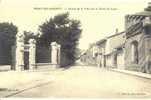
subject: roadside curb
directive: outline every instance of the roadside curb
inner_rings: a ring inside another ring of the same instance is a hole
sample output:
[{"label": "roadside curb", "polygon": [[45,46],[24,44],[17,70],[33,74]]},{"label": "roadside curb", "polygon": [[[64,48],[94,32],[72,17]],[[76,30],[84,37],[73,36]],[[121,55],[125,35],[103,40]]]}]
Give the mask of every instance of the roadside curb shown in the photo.
[{"label": "roadside curb", "polygon": [[151,74],[144,73],[140,72],[130,71],[126,70],[114,69],[109,69],[112,71],[123,73],[135,76],[144,78],[149,79],[151,79]]}]

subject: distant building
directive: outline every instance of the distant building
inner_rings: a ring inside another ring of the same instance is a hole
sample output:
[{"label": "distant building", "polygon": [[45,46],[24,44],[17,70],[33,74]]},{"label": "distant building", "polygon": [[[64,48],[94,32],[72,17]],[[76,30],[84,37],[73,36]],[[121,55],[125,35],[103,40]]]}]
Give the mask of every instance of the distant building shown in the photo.
[{"label": "distant building", "polygon": [[107,40],[105,39],[101,39],[103,40],[98,41],[96,44],[98,48],[98,52],[97,61],[97,65],[100,67],[106,67],[105,53],[106,43]]},{"label": "distant building", "polygon": [[105,52],[106,62],[106,66],[109,67],[114,67],[118,68],[117,67],[121,69],[121,67],[124,67],[124,51],[125,53],[123,46],[124,48],[125,38],[125,32],[119,32],[121,33],[117,33],[114,35],[107,37],[107,40],[105,50],[106,50]]},{"label": "distant building", "polygon": [[92,44],[91,44],[87,50],[86,52],[85,50],[85,52],[80,58],[82,62],[88,65],[95,65],[96,67],[97,63],[97,60],[98,48],[96,44],[94,43]]},{"label": "distant building", "polygon": [[96,50],[92,50],[95,55],[91,56],[95,58],[97,66],[101,67],[114,68],[130,70],[139,71],[149,73],[151,73],[151,3],[149,3],[148,7],[143,10],[145,11],[134,14],[125,16],[125,31],[123,32],[118,33],[117,29],[116,31],[117,32],[113,35],[96,42],[95,45],[92,46],[98,49]]},{"label": "distant building", "polygon": [[96,66],[104,68],[109,67],[107,68],[112,67],[116,67],[117,69],[117,67],[121,69],[121,68],[124,69],[124,64],[125,64],[124,60],[124,56],[125,50],[124,51],[125,36],[125,32],[119,32],[121,33],[117,33],[113,35],[103,39],[99,41],[98,41],[92,45],[90,47],[87,51],[85,55],[85,60],[82,61],[84,61],[88,64],[98,65]]}]

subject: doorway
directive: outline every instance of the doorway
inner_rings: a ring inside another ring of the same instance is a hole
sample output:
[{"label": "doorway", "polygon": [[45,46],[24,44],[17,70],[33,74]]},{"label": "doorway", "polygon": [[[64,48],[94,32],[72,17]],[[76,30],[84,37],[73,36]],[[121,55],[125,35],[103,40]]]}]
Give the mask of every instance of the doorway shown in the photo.
[{"label": "doorway", "polygon": [[117,67],[117,54],[114,54],[114,58],[113,61],[114,67]]},{"label": "doorway", "polygon": [[29,53],[30,52],[26,51],[24,53],[24,70],[28,70],[29,68]]}]

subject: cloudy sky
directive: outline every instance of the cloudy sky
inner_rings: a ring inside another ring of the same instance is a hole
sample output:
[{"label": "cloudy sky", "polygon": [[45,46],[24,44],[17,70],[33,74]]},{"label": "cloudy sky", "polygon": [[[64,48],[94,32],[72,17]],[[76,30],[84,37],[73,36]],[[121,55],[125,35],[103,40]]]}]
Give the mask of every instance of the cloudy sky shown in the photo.
[{"label": "cloudy sky", "polygon": [[[38,32],[38,25],[40,25],[51,17],[52,17],[57,14],[67,12],[71,13],[70,14],[70,18],[75,19],[77,19],[81,21],[81,28],[83,29],[82,36],[80,40],[80,42],[79,47],[86,50],[89,44],[90,43],[94,42],[103,38],[110,35],[115,34],[115,30],[117,27],[120,31],[124,31],[124,16],[127,14],[132,14],[143,10],[143,8],[148,6],[147,5],[149,0],[120,0],[69,0],[0,0],[0,22],[12,22],[19,27],[19,32],[25,31],[23,30],[29,31]],[[81,8],[84,10],[72,10],[68,8],[76,9]],[[92,10],[88,10],[85,8],[94,9]],[[36,8],[42,8],[40,9],[34,9]],[[59,9],[54,9],[54,8],[58,8]],[[95,9],[100,9],[98,10]]]}]

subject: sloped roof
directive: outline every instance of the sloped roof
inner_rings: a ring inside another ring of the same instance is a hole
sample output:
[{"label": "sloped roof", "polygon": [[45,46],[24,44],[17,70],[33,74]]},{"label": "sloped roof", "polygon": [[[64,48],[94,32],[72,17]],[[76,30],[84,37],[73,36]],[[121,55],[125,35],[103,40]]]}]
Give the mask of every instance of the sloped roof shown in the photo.
[{"label": "sloped roof", "polygon": [[145,11],[144,9],[144,11],[136,13],[133,15],[144,16],[151,16],[151,11]]},{"label": "sloped roof", "polygon": [[117,33],[107,37],[107,39],[114,37],[121,34],[125,33],[125,31],[124,31]]},{"label": "sloped roof", "polygon": [[121,32],[120,34],[117,34],[113,36],[108,38],[107,41],[106,46],[106,50],[105,54],[107,55],[112,53],[114,50],[115,49],[124,45],[125,41],[125,32]]},{"label": "sloped roof", "polygon": [[134,14],[134,15],[145,16],[151,16],[151,2],[149,2],[148,5],[148,7],[143,9],[145,10],[140,12]]},{"label": "sloped roof", "polygon": [[104,39],[97,41],[96,44],[98,45],[106,41],[105,37]]}]

